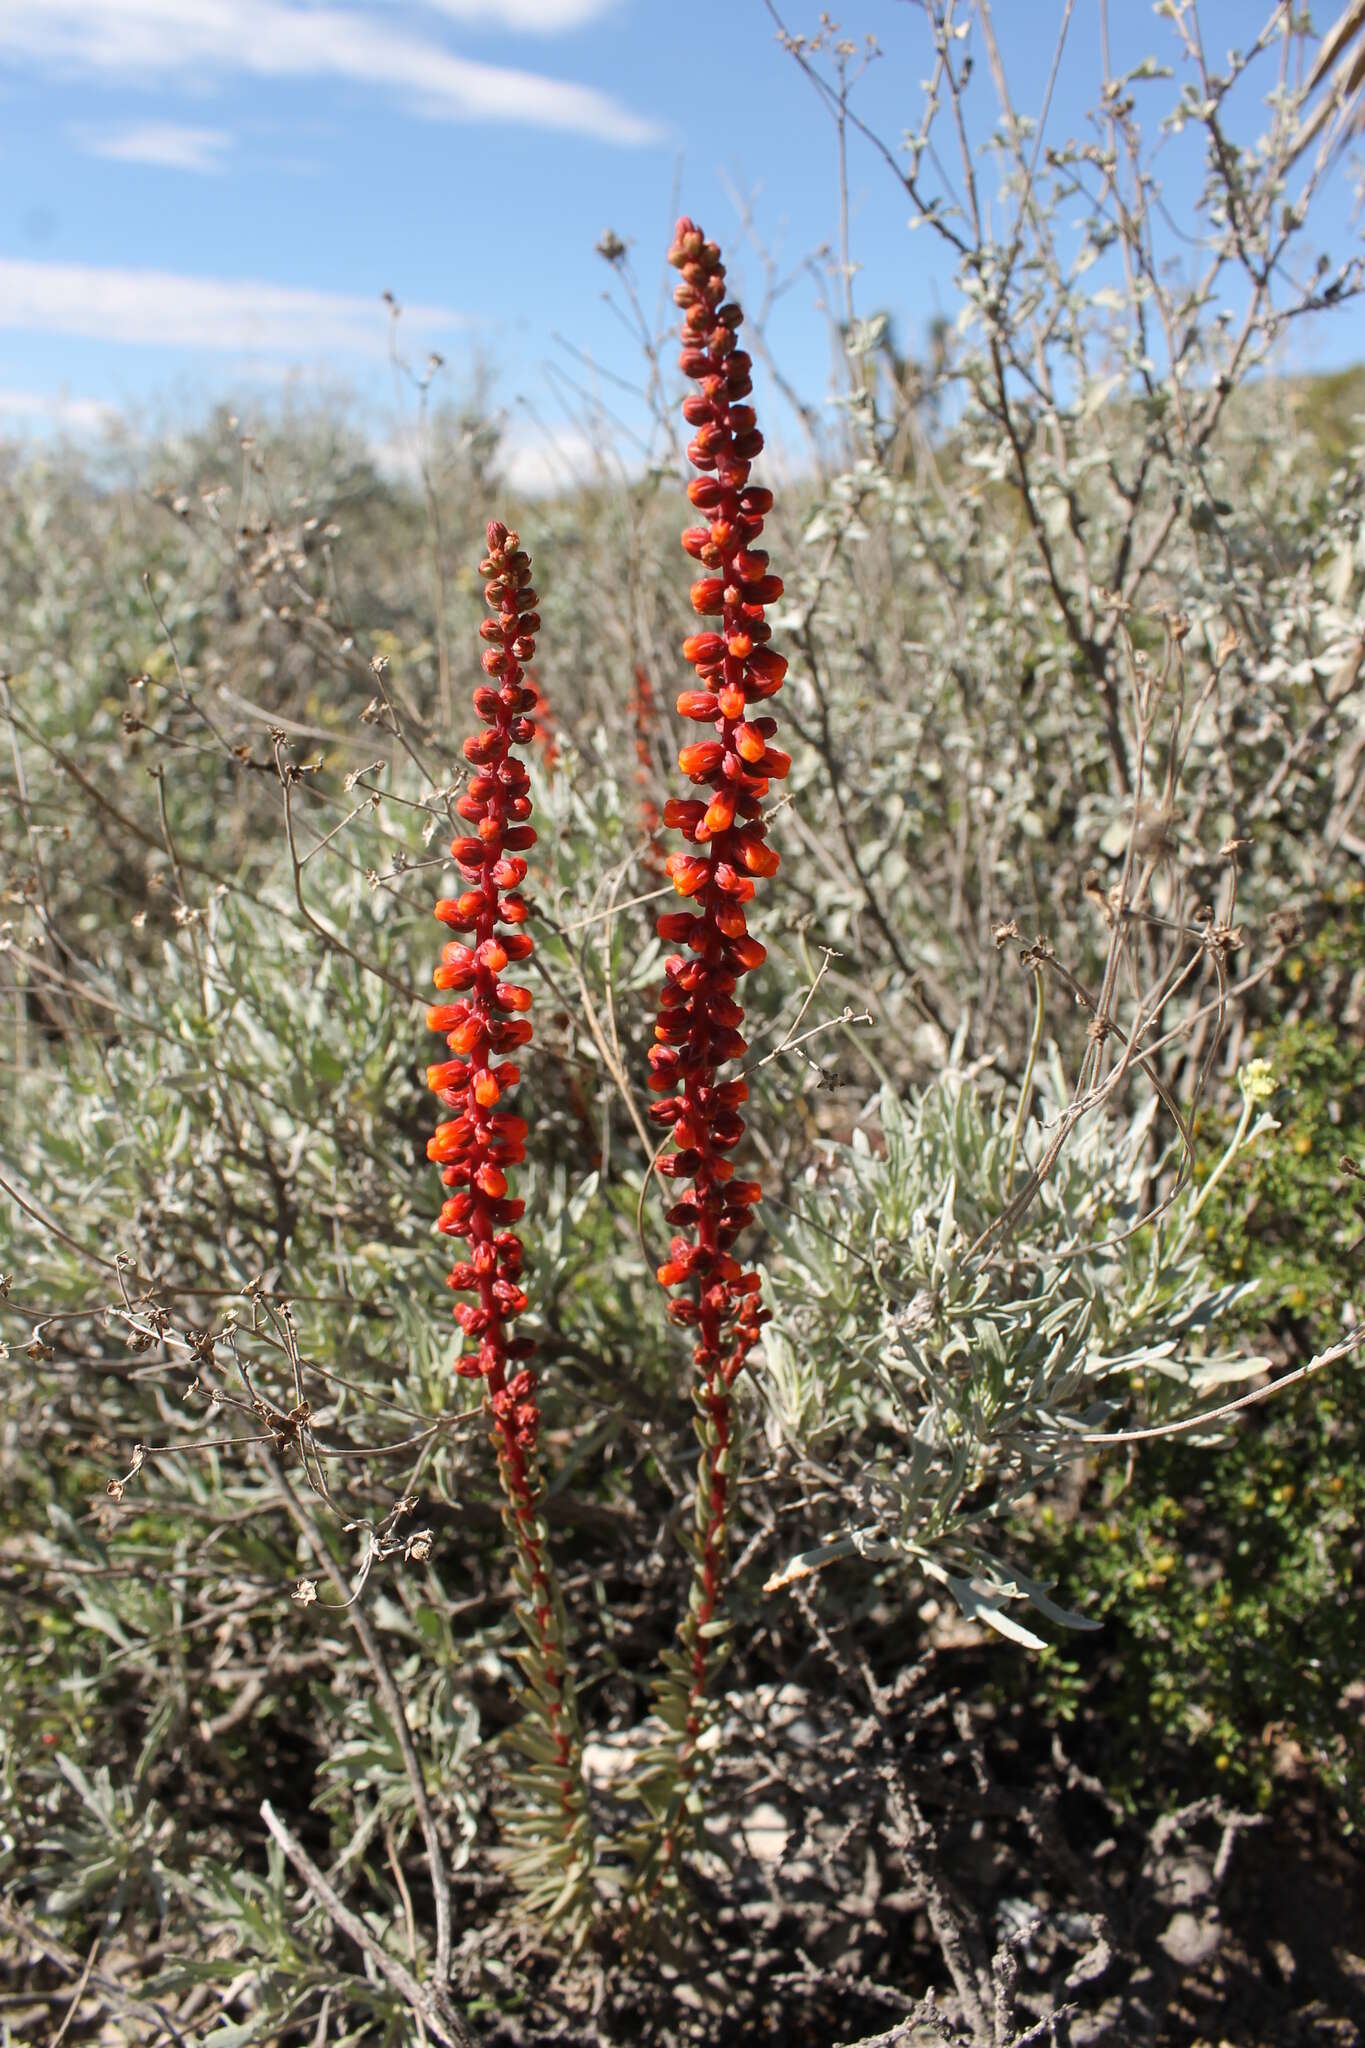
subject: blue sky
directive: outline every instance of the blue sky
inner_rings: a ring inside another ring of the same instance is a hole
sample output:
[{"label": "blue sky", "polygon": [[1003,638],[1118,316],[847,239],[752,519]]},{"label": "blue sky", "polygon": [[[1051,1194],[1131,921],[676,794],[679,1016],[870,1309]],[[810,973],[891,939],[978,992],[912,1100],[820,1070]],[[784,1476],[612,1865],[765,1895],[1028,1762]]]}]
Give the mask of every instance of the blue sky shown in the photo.
[{"label": "blue sky", "polygon": [[[91,428],[117,407],[152,425],[193,415],[223,397],[245,414],[287,388],[305,397],[345,388],[378,439],[393,428],[395,400],[383,290],[402,302],[405,347],[416,362],[434,348],[446,358],[445,389],[458,398],[482,365],[529,478],[549,437],[571,460],[584,415],[566,380],[594,390],[635,426],[642,413],[610,380],[640,383],[640,350],[604,296],[614,279],[593,244],[609,228],[627,242],[648,319],[659,315],[661,266],[676,199],[732,249],[732,270],[750,303],[762,296],[762,264],[738,233],[737,199],[791,285],[772,315],[772,344],[795,388],[818,403],[830,384],[829,322],[805,257],[838,234],[834,133],[792,58],[779,49],[765,0],[147,0],[0,0],[0,431]],[[935,312],[956,312],[950,270],[929,235],[906,232],[907,203],[885,168],[854,139],[849,198],[860,310],[888,307],[912,347]],[[852,0],[841,16],[849,37],[874,32],[884,53],[858,85],[858,110],[893,145],[916,114],[930,53],[922,11],[908,0]],[[1064,0],[994,0],[994,14],[1018,107],[1038,108]],[[1076,133],[1099,75],[1099,0],[1077,0],[1048,134]],[[1327,367],[1365,357],[1365,316],[1350,306],[1300,332],[1290,367]],[[1116,65],[1170,47],[1171,31],[1144,0],[1112,0]],[[1313,235],[1338,260],[1360,242],[1351,174],[1342,164],[1323,196]],[[1201,0],[1199,21],[1215,56],[1260,26],[1262,0]],[[1197,165],[1192,152],[1169,145],[1161,164],[1172,212],[1187,208]],[[805,0],[781,0],[789,28],[813,31],[819,9]],[[600,376],[562,346],[564,335],[602,367]]]}]

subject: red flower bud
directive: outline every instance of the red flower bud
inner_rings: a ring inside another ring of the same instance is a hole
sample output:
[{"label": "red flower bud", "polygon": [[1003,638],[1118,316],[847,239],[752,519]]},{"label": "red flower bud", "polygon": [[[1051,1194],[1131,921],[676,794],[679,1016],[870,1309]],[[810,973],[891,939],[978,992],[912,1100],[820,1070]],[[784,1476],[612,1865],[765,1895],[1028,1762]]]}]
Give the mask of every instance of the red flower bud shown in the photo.
[{"label": "red flower bud", "polygon": [[753,875],[770,876],[776,873],[780,864],[780,858],[776,851],[765,844],[753,834],[745,833],[738,836],[739,856],[745,868]]},{"label": "red flower bud", "polygon": [[681,854],[669,855],[664,867],[678,893],[686,896],[695,895],[706,883],[709,873],[709,864],[704,860]]},{"label": "red flower bud", "polygon": [[665,804],[662,823],[668,828],[682,830],[688,837],[692,836],[705,814],[706,805],[700,801],[669,798]]},{"label": "red flower bud", "polygon": [[704,822],[708,834],[714,835],[728,830],[734,819],[736,798],[732,788],[717,793],[706,810]]},{"label": "red flower bud", "polygon": [[750,677],[761,679],[771,684],[775,690],[781,684],[789,667],[786,659],[768,647],[755,649],[749,660]]},{"label": "red flower bud", "polygon": [[681,749],[678,758],[679,766],[684,774],[694,781],[705,779],[715,774],[724,757],[725,749],[719,741],[705,741],[691,744]]},{"label": "red flower bud", "polygon": [[726,955],[727,959],[737,971],[749,971],[763,964],[767,956],[765,946],[750,936],[746,935],[740,938],[730,940],[727,944]]}]

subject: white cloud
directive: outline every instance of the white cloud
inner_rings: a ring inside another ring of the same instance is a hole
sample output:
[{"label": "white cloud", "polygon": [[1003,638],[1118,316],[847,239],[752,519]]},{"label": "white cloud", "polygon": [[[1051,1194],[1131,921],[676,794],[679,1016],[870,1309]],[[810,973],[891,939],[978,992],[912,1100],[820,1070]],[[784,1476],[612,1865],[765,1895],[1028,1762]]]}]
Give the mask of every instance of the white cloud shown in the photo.
[{"label": "white cloud", "polygon": [[401,483],[414,488],[420,484],[422,472],[420,447],[416,435],[411,433],[396,432],[382,438],[371,438],[369,442],[369,454],[381,476],[394,483]]},{"label": "white cloud", "polygon": [[579,28],[601,17],[615,4],[615,0],[426,0],[427,5],[461,21],[535,33],[553,33]]},{"label": "white cloud", "polygon": [[[591,482],[620,478],[623,461],[614,446],[583,428],[567,424],[544,428],[517,416],[502,421],[503,431],[492,465],[507,489],[531,497],[567,492]],[[422,479],[421,443],[417,430],[402,427],[381,438],[371,439],[370,451],[377,468],[387,478],[416,488]]]},{"label": "white cloud", "polygon": [[33,424],[41,428],[56,428],[78,433],[96,433],[113,427],[121,417],[116,407],[104,401],[61,394],[51,394],[0,388],[0,422],[18,421]]},{"label": "white cloud", "polygon": [[[125,79],[174,79],[210,86],[229,73],[272,79],[336,78],[386,91],[425,118],[503,122],[583,134],[618,145],[639,145],[657,139],[657,126],[594,87],[456,56],[434,38],[399,27],[392,16],[373,9],[289,4],[290,0],[0,0],[0,58]],[[589,18],[593,0],[505,0],[515,17],[564,25]],[[473,19],[477,0],[453,0],[456,10]],[[479,17],[494,21],[500,10],[489,3],[479,7]]]},{"label": "white cloud", "polygon": [[[383,355],[388,349],[388,317],[379,299],[250,281],[194,277],[167,272],[0,259],[0,329],[80,336],[102,341],[173,346],[182,348],[298,355],[312,360],[324,354]],[[404,305],[402,332],[406,342],[419,341],[467,324],[463,316],[445,307]]]},{"label": "white cloud", "polygon": [[496,467],[509,487],[530,497],[568,490],[618,474],[620,464],[611,447],[605,447],[602,439],[575,425],[543,427],[518,419],[511,424],[497,451]]},{"label": "white cloud", "polygon": [[205,173],[221,172],[234,138],[225,130],[181,126],[169,123],[148,122],[108,134],[83,136],[83,145],[88,153],[112,160]]}]

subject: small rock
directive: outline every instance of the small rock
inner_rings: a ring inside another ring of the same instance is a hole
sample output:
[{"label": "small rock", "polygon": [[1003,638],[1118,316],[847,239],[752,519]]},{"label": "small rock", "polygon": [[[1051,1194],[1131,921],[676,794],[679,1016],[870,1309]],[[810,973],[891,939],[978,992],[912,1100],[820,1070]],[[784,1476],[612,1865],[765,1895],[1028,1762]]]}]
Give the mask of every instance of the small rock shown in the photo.
[{"label": "small rock", "polygon": [[1198,1914],[1181,1909],[1174,1914],[1158,1938],[1160,1945],[1171,1960],[1185,1967],[1193,1967],[1205,1961],[1217,1951],[1222,1942],[1222,1931],[1216,1912]]},{"label": "small rock", "polygon": [[1157,1898],[1164,1904],[1174,1907],[1190,1907],[1208,1897],[1213,1888],[1213,1872],[1211,1860],[1195,1852],[1161,1858],[1154,1874],[1154,1887]]},{"label": "small rock", "polygon": [[741,1832],[749,1854],[759,1863],[771,1866],[779,1865],[784,1857],[791,1833],[780,1810],[770,1803],[762,1802],[752,1808],[741,1824]]}]

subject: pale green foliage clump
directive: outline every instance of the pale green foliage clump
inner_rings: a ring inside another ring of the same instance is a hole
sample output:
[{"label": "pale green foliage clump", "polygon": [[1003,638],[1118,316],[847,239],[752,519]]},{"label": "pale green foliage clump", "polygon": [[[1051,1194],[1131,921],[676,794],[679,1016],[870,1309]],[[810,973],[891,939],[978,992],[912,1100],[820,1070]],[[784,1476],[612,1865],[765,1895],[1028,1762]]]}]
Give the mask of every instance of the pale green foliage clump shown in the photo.
[{"label": "pale green foliage clump", "polygon": [[[1155,1099],[1124,1120],[1100,1113],[1083,1122],[1013,1236],[994,1229],[1066,1099],[1064,1077],[1054,1061],[1029,1127],[1001,1089],[958,1067],[909,1101],[884,1089],[847,1144],[821,1148],[775,1237],[773,1279],[779,1319],[769,1337],[763,1391],[769,1437],[794,1451],[812,1492],[841,1473],[841,1524],[773,1576],[775,1588],[852,1556],[945,1584],[964,1611],[1023,1644],[1043,1645],[1008,1609],[1021,1598],[1067,1626],[1088,1626],[1000,1554],[1000,1529],[1029,1497],[1053,1490],[1092,1432],[1135,1401],[1145,1419],[1158,1419],[1226,1381],[1254,1376],[1263,1362],[1219,1347],[1219,1322],[1249,1289],[1212,1283],[1191,1229],[1204,1195],[1188,1189],[1143,1221],[1172,1165],[1152,1151]],[[1237,1151],[1274,1127],[1266,1118],[1236,1133]]]}]

